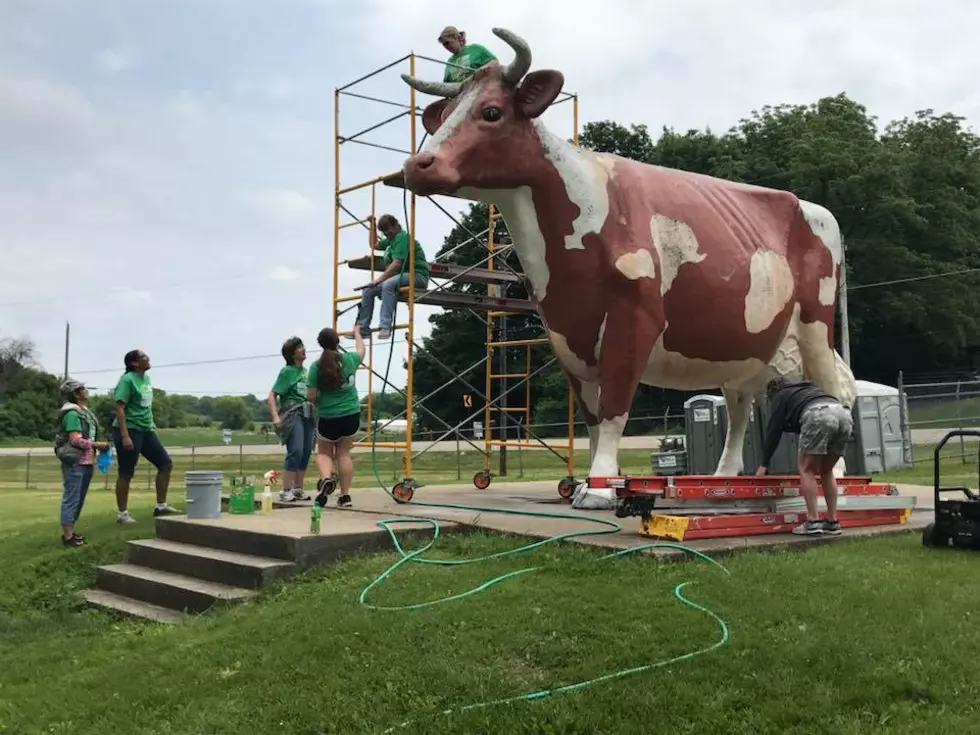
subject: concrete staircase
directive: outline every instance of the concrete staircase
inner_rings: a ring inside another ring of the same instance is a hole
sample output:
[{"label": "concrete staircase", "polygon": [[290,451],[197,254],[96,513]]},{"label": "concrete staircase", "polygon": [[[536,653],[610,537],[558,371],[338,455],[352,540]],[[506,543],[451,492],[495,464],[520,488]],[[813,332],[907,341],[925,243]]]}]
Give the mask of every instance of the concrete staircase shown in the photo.
[{"label": "concrete staircase", "polygon": [[[125,562],[97,567],[96,586],[81,593],[87,602],[120,615],[167,623],[180,622],[186,614],[196,614],[256,598],[261,587],[286,579],[306,569],[362,553],[392,548],[389,536],[377,526],[376,513],[331,510],[320,535],[307,533],[310,502],[291,504],[270,517],[247,516],[255,521],[245,527],[214,521],[192,520],[183,515],[155,518],[156,538],[128,541]],[[429,539],[432,527],[422,522],[399,528],[399,539]],[[469,531],[465,525],[444,522],[442,534]]]},{"label": "concrete staircase", "polygon": [[86,602],[121,615],[166,623],[180,622],[185,613],[203,613],[216,607],[256,598],[258,589],[272,582],[287,578],[300,571],[301,565],[290,557],[292,550],[280,537],[233,529],[224,529],[189,523],[180,517],[155,519],[157,538],[128,541],[126,562],[97,567],[96,588],[83,591]]}]

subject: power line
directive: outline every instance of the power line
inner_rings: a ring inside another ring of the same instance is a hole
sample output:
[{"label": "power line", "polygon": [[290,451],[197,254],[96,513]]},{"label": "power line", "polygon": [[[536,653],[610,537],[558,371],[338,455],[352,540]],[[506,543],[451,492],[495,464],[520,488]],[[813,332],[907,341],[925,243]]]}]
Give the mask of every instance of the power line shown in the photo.
[{"label": "power line", "polygon": [[847,291],[876,287],[894,285],[898,284],[942,278],[976,273],[980,273],[980,268],[971,268],[971,269],[935,274],[884,281],[867,284],[861,284],[847,287]]},{"label": "power line", "polygon": [[[282,353],[268,353],[233,357],[208,359],[150,365],[153,371],[166,368],[184,367],[243,362],[275,358],[282,359]],[[123,368],[113,367],[114,368],[79,370],[71,370],[72,375],[85,375],[111,373],[118,373]],[[376,349],[391,345],[392,346],[406,344],[407,340],[402,339],[398,340],[386,341],[374,346]],[[322,353],[321,349],[307,350],[307,357],[318,355]]]}]

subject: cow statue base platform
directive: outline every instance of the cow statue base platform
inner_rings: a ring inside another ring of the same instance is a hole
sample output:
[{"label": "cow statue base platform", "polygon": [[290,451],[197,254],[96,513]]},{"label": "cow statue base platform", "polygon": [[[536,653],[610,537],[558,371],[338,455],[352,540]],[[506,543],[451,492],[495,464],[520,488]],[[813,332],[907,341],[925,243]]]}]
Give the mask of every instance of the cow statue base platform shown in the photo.
[{"label": "cow statue base platform", "polygon": [[[618,448],[637,387],[641,384],[679,390],[721,389],[730,419],[717,475],[738,475],[744,470],[741,452],[753,405],[773,375],[810,379],[849,406],[857,393],[853,375],[834,348],[834,323],[843,256],[839,224],[828,210],[783,191],[734,182],[581,149],[549,131],[540,118],[561,91],[565,79],[558,70],[531,71],[531,53],[526,41],[504,29],[492,30],[515,50],[515,59],[505,67],[491,61],[463,83],[426,82],[402,75],[414,89],[441,97],[426,108],[422,117],[428,136],[421,150],[404,163],[405,186],[416,195],[450,194],[494,204],[505,220],[552,348],[573,390],[590,436],[590,477],[619,476]],[[611,509],[614,491],[581,485],[574,494],[574,507]]]}]

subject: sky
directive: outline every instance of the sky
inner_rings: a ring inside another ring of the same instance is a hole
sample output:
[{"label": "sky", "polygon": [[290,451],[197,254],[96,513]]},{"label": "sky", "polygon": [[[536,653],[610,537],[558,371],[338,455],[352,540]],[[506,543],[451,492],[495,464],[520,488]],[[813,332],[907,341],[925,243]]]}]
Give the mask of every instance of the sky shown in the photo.
[{"label": "sky", "polygon": [[[282,363],[281,343],[296,334],[314,351],[317,332],[333,320],[334,90],[412,52],[441,59],[449,56],[436,41],[440,28],[452,23],[507,62],[512,53],[489,29],[501,25],[523,36],[533,49],[533,68],[559,68],[566,77],[565,90],[580,95],[580,125],[602,118],[660,128],[726,130],[756,108],[783,103],[806,103],[845,91],[884,123],[927,108],[961,115],[980,129],[980,88],[976,84],[980,5],[965,1],[886,0],[789,2],[782,0],[688,0],[672,3],[606,0],[600,5],[546,1],[448,2],[437,0],[167,0],[0,0],[0,337],[31,337],[44,369],[63,371],[65,324],[71,322],[70,373],[100,392],[115,385],[126,351],[139,347],[151,356],[153,384],[167,392],[266,395]],[[349,143],[340,148],[342,187],[400,169],[405,154]],[[342,96],[339,133],[348,137],[399,113],[398,107]],[[409,91],[397,74],[409,71],[406,61],[348,90],[408,105]],[[453,225],[429,200],[418,200],[417,237],[431,257]],[[361,138],[402,150],[410,148],[410,119],[403,117]],[[342,230],[341,259],[367,253],[367,233],[356,226]],[[391,212],[405,223],[402,192],[378,186],[377,213]],[[571,103],[548,110],[544,119],[559,135],[572,136]],[[404,385],[405,335],[397,334],[391,366],[391,382]],[[370,214],[370,189],[341,197],[357,218]],[[337,291],[343,296],[366,281],[366,273],[341,267]],[[416,308],[415,338],[424,339],[434,307]],[[442,79],[439,64],[419,60],[418,75]],[[436,199],[451,214],[459,216],[466,202]],[[374,368],[384,373],[388,350],[375,349]],[[353,310],[340,317],[340,328],[350,329]]]}]

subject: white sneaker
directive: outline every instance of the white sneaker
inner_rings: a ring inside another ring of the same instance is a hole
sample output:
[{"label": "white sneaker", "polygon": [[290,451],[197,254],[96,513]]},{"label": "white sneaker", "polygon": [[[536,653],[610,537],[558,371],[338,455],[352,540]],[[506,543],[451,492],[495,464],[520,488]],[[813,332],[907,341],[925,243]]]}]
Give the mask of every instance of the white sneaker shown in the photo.
[{"label": "white sneaker", "polygon": [[294,497],[292,491],[284,489],[279,492],[278,498],[280,502],[288,503],[294,501]]},{"label": "white sneaker", "polygon": [[379,330],[378,335],[379,339],[383,341],[390,339],[392,334],[392,330],[388,328],[383,328]]},{"label": "white sneaker", "polygon": [[292,500],[297,501],[304,501],[310,499],[310,495],[306,493],[302,488],[295,488],[291,491],[292,495]]},{"label": "white sneaker", "polygon": [[117,522],[124,525],[127,525],[136,523],[135,519],[133,519],[128,510],[117,513]]}]

